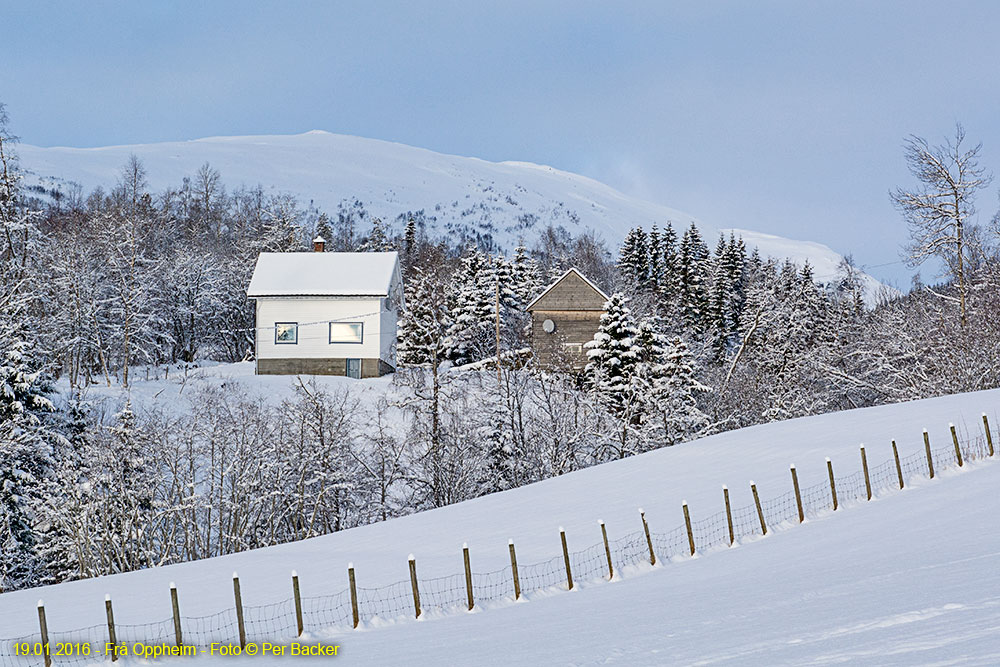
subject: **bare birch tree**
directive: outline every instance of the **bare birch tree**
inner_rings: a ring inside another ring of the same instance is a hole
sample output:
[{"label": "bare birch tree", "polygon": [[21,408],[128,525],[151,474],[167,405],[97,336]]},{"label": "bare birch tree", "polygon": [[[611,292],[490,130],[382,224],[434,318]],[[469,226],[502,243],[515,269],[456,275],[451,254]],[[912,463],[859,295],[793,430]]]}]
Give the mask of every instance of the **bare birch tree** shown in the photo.
[{"label": "bare birch tree", "polygon": [[891,195],[893,203],[903,216],[910,229],[911,242],[907,248],[909,265],[917,266],[933,255],[942,259],[957,284],[960,317],[963,327],[966,322],[967,280],[966,263],[968,224],[975,211],[974,199],[977,191],[987,186],[992,179],[978,163],[981,143],[967,149],[962,146],[966,132],[958,123],[954,140],[947,141],[945,145],[932,146],[923,138],[912,136],[904,143],[904,154],[910,172],[917,178],[919,185],[914,189],[897,188]]}]

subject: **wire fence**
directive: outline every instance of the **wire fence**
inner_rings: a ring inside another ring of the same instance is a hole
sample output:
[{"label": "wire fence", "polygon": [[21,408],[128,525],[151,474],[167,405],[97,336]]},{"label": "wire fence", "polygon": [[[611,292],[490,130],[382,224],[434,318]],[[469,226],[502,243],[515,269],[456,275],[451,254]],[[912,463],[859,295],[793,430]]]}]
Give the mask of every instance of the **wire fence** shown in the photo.
[{"label": "wire fence", "polygon": [[[650,541],[658,564],[690,555],[690,538],[699,553],[730,546],[747,538],[762,535],[761,514],[767,530],[799,523],[799,503],[793,490],[752,505],[732,508],[690,523],[690,536],[686,524],[663,533],[640,531],[577,551],[566,551],[574,582],[609,579],[608,551],[616,574],[628,567],[650,566]],[[838,506],[857,504],[875,496],[896,490],[916,479],[930,477],[929,457],[935,474],[960,465],[954,442],[948,446],[926,449],[921,442],[921,451],[869,467],[867,484],[864,469],[834,477]],[[109,626],[107,622],[73,630],[48,633],[50,655],[53,665],[92,664],[106,659],[105,648],[109,640]],[[299,631],[294,597],[269,604],[242,607],[246,642],[281,642],[295,639]],[[369,623],[415,615],[416,607],[410,579],[374,588],[356,587],[356,603],[360,621]],[[300,598],[302,622],[306,631],[349,629],[354,625],[351,593],[349,589],[330,595]],[[239,644],[240,634],[236,605],[210,616],[180,618],[184,646],[206,647],[215,642]],[[465,572],[445,577],[418,579],[421,612],[445,613],[468,609]],[[569,588],[563,553],[544,561],[517,566],[521,595]],[[174,617],[153,623],[115,625],[117,644],[131,647],[136,641],[147,646],[176,644]],[[475,604],[515,599],[513,567],[471,575]],[[0,640],[0,667],[43,664],[40,633]],[[833,510],[833,491],[828,481],[799,489],[804,517],[817,517]],[[958,439],[963,463],[990,457],[993,444],[981,435]],[[58,655],[60,646],[69,647],[72,655]]]}]

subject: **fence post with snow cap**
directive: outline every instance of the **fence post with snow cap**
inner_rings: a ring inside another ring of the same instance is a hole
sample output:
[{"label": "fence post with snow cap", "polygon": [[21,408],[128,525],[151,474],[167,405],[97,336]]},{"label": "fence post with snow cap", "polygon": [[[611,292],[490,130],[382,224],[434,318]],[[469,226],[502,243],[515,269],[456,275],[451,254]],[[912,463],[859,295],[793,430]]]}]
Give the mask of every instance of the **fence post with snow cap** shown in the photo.
[{"label": "fence post with snow cap", "polygon": [[826,461],[830,485],[832,500],[832,507],[835,512],[838,508],[838,502],[835,478],[831,459],[826,456]]},{"label": "fence post with snow cap", "polygon": [[960,446],[955,427],[953,423],[949,423],[949,426],[955,450],[957,462],[959,467],[963,467],[963,459]]},{"label": "fence post with snow cap", "polygon": [[291,574],[297,629],[297,636],[303,635],[304,627],[299,581],[297,573],[294,569]]},{"label": "fence post with snow cap", "polygon": [[865,447],[861,443],[860,450],[863,470],[866,488],[867,498],[870,502],[872,498],[872,491],[867,460]]},{"label": "fence post with snow cap", "polygon": [[897,445],[895,440],[892,440],[892,447],[897,474],[899,486],[900,490],[904,488],[904,480],[899,457]]},{"label": "fence post with snow cap", "polygon": [[733,523],[731,510],[731,506],[728,488],[726,485],[723,485],[723,489],[729,537],[729,545],[733,546],[735,540]]},{"label": "fence post with snow cap", "polygon": [[409,567],[412,591],[415,613],[415,617],[419,619],[421,613],[421,609],[417,577],[415,557],[411,553],[408,558]]},{"label": "fence post with snow cap", "polygon": [[472,610],[474,606],[474,599],[469,549],[467,543],[463,543],[463,555],[465,574],[468,610]]},{"label": "fence post with snow cap", "polygon": [[515,595],[515,600],[519,599],[521,595],[519,576],[515,548],[512,537],[508,543],[513,582]]},{"label": "fence post with snow cap", "polygon": [[352,563],[348,563],[348,571],[353,623],[353,628],[357,628],[360,620],[359,615],[358,600],[354,567]]},{"label": "fence post with snow cap", "polygon": [[930,479],[933,479],[935,475],[930,444],[928,431],[924,428],[923,433],[923,437],[925,446],[925,450]]},{"label": "fence post with snow cap", "polygon": [[992,457],[994,456],[994,447],[988,419],[986,412],[982,413],[982,418],[985,435],[988,447],[989,456]]},{"label": "fence post with snow cap", "polygon": [[639,508],[640,517],[643,525],[644,532],[649,554],[650,562],[651,566],[656,564],[656,558],[648,525],[642,508]]},{"label": "fence post with snow cap", "polygon": [[49,640],[47,622],[43,600],[40,599],[37,604],[37,608],[40,634],[44,659],[44,663],[45,667],[51,667],[52,661],[49,649]]},{"label": "fence post with snow cap", "polygon": [[754,499],[759,520],[763,535],[767,536],[767,528],[758,493],[755,483],[750,481],[751,490]]},{"label": "fence post with snow cap", "polygon": [[245,649],[246,645],[246,635],[244,619],[243,606],[242,602],[240,584],[237,572],[233,571],[233,584],[235,605],[238,625],[239,636],[241,648]]},{"label": "fence post with snow cap", "polygon": [[684,499],[682,502],[682,506],[686,527],[689,544],[690,555],[694,556],[696,551],[688,505]]},{"label": "fence post with snow cap", "polygon": [[804,522],[804,513],[799,484],[797,476],[797,472],[794,464],[790,464],[790,469],[796,501],[799,520],[800,523]]},{"label": "fence post with snow cap", "polygon": [[180,647],[183,643],[182,638],[181,620],[179,608],[177,587],[174,582],[170,582],[169,586],[170,590],[172,611],[176,646]]},{"label": "fence post with snow cap", "polygon": [[112,603],[110,594],[105,594],[105,606],[109,640],[110,645],[113,647],[111,658],[112,662],[116,662],[118,657],[118,653],[117,649],[118,645]]},{"label": "fence post with snow cap", "polygon": [[570,559],[565,532],[563,528],[559,527],[561,541],[568,586],[568,590],[573,590],[573,583]]},{"label": "fence post with snow cap", "polygon": [[605,551],[608,567],[608,572],[609,580],[613,579],[614,573],[611,552],[607,535],[606,527],[604,521],[599,519],[598,522],[601,529]]}]

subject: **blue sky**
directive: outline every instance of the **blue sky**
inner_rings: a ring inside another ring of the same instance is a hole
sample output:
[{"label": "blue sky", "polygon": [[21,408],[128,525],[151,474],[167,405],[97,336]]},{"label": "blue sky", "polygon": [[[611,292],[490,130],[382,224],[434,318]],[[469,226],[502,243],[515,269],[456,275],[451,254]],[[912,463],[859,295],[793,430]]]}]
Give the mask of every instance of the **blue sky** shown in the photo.
[{"label": "blue sky", "polygon": [[[961,120],[971,140],[984,142],[985,166],[1000,173],[1000,76],[1000,3],[933,2],[426,2],[12,2],[0,0],[4,36],[0,48],[0,95],[23,142],[39,145],[95,146],[241,134],[297,133],[317,129],[394,141],[489,160],[529,160],[585,174],[625,191],[690,213],[714,225],[739,227],[823,242],[869,266],[896,261],[907,230],[887,199],[890,188],[911,183],[902,159],[901,142],[911,133],[941,142]],[[911,270],[892,263],[870,272],[906,288]],[[980,216],[985,223],[999,207],[995,186],[980,198]]]}]

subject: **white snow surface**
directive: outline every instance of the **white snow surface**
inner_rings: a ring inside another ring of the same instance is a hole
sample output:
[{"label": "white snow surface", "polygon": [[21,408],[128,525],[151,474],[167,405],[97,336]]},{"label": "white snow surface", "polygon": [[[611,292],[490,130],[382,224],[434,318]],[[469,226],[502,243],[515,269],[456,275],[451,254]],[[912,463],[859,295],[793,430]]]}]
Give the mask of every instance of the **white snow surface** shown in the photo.
[{"label": "white snow surface", "polygon": [[[107,189],[115,184],[124,163],[132,153],[144,162],[151,188],[176,187],[206,163],[218,170],[230,188],[242,185],[292,193],[304,203],[312,202],[335,218],[339,206],[356,200],[398,232],[411,212],[424,211],[430,225],[429,234],[489,235],[504,250],[510,252],[522,237],[529,245],[550,222],[576,234],[592,230],[615,251],[630,228],[672,222],[679,235],[693,221],[712,248],[719,233],[741,233],[750,248],[757,247],[764,256],[812,263],[817,281],[833,280],[842,255],[824,245],[745,230],[718,228],[684,212],[629,196],[595,180],[547,166],[523,162],[496,162],[439,153],[402,144],[316,130],[296,135],[212,137],[196,140],[90,148],[17,146],[29,183],[66,189],[67,182],[78,183],[86,193],[98,185]],[[870,301],[882,284],[865,275]]]},{"label": "white snow surface", "polygon": [[[996,530],[1000,461],[989,459],[938,472],[938,479],[910,478],[906,490],[878,489],[872,503],[856,502],[809,519],[804,525],[775,525],[767,537],[750,538],[737,545],[650,567],[627,568],[615,582],[581,581],[574,592],[548,590],[466,612],[460,608],[363,624],[361,629],[308,630],[342,647],[338,661],[360,665],[431,664],[625,664],[999,664],[1000,654],[1000,533]],[[574,552],[600,542],[599,517],[612,540],[640,529],[639,506],[654,532],[665,532],[683,524],[682,501],[686,500],[695,523],[722,510],[722,484],[728,485],[734,508],[751,505],[750,478],[765,500],[790,491],[789,463],[795,460],[802,488],[827,481],[826,456],[840,475],[860,470],[859,444],[864,441],[870,466],[892,459],[890,441],[897,441],[902,458],[923,452],[922,429],[927,427],[934,448],[949,446],[951,421],[962,438],[982,434],[981,413],[989,414],[996,444],[1000,389],[778,422],[721,434],[451,506],[304,541],[212,559],[0,595],[0,639],[37,632],[36,601],[44,598],[50,629],[60,631],[103,623],[105,593],[112,595],[117,623],[137,624],[170,618],[169,584],[176,581],[184,616],[208,615],[232,606],[232,570],[239,570],[244,605],[261,605],[289,598],[291,570],[298,573],[304,596],[330,595],[346,589],[348,562],[353,562],[361,588],[408,580],[407,556],[414,554],[421,579],[462,573],[462,545],[468,543],[475,572],[509,567],[507,541],[513,539],[521,567],[560,555],[560,526]],[[241,382],[278,396],[290,391],[291,378],[249,376],[246,363],[201,369],[186,383],[136,383],[133,399],[176,404],[195,382]],[[353,381],[342,378],[318,378],[331,386],[352,383],[368,400],[389,388],[385,379]],[[243,659],[246,664],[273,664],[274,659]]]},{"label": "white snow surface", "polygon": [[272,296],[385,296],[389,294],[393,272],[397,264],[397,252],[349,252],[339,253],[300,252],[296,253],[260,253],[247,293],[249,297]]}]

